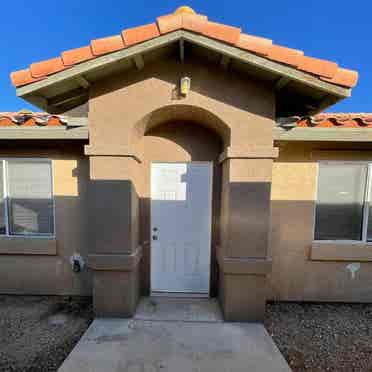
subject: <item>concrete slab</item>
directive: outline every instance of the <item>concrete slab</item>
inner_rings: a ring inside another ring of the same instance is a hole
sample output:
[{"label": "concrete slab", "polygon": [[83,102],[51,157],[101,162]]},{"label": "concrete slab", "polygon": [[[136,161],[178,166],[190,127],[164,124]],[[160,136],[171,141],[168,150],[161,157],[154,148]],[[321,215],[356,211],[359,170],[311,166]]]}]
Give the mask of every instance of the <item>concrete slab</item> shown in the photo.
[{"label": "concrete slab", "polygon": [[158,297],[146,297],[142,298],[135,314],[134,319],[143,320],[177,321],[183,321],[187,322],[191,321],[200,322],[223,322],[223,317],[218,303],[216,299],[204,298],[180,298]]},{"label": "concrete slab", "polygon": [[251,323],[192,322],[174,321],[156,321],[128,319],[96,319],[92,324],[59,370],[59,372],[165,372],[217,372],[221,371],[240,372],[291,372],[289,367],[265,329],[263,325]]}]

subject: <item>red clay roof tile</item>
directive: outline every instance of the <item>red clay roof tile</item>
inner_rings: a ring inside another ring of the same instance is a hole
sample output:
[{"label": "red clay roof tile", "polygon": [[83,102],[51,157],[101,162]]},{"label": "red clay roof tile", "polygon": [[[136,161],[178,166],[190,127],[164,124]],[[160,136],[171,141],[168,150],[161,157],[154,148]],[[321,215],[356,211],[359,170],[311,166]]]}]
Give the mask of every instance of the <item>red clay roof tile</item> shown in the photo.
[{"label": "red clay roof tile", "polygon": [[300,57],[304,54],[302,53],[304,52],[277,45],[272,45],[272,46],[269,50],[268,54],[268,58],[275,61],[296,67],[298,66],[300,62]]},{"label": "red clay roof tile", "polygon": [[[293,117],[284,119],[286,123],[290,122],[295,124],[295,126],[302,127],[320,128],[329,127],[353,128],[360,127],[372,128],[372,113],[323,113],[313,116]],[[60,115],[51,115],[47,113],[39,112],[19,111],[21,112],[0,112],[0,127],[9,126],[62,126],[67,124],[67,117]],[[278,120],[280,126],[281,119]]]},{"label": "red clay roof tile", "polygon": [[0,127],[7,126],[61,126],[67,124],[66,117],[59,115],[51,115],[47,113],[37,112],[36,113],[30,112],[24,112],[6,112],[0,113]]},{"label": "red clay roof tile", "polygon": [[157,23],[160,33],[163,34],[171,32],[178,30],[182,28],[182,15],[180,14],[171,14],[169,15],[161,16],[157,18]]},{"label": "red clay roof tile", "polygon": [[41,80],[45,77],[36,78],[32,77],[30,69],[25,69],[23,70],[19,70],[11,73],[10,76],[13,85],[17,87],[29,84],[39,80]]},{"label": "red clay roof tile", "polygon": [[236,45],[238,47],[246,50],[263,56],[267,56],[272,45],[272,40],[254,36],[246,34],[240,34],[240,37]]},{"label": "red clay roof tile", "polygon": [[202,33],[204,28],[205,28],[208,18],[206,16],[193,14],[185,13],[186,14],[182,14],[182,28],[186,30],[198,33]]},{"label": "red clay roof tile", "polygon": [[62,54],[62,58],[64,65],[69,66],[83,62],[91,59],[94,58],[92,51],[90,46],[84,46],[86,47],[82,47],[65,51]]},{"label": "red clay roof tile", "polygon": [[[350,128],[364,127],[368,128],[372,128],[372,113],[323,113],[313,116],[295,117],[289,118],[285,118],[286,122],[290,121],[294,123],[295,126],[300,127],[327,128],[333,127]],[[280,118],[278,121],[280,126]]]},{"label": "red clay roof tile", "polygon": [[155,22],[150,24],[133,28],[122,31],[122,38],[124,39],[125,43],[126,46],[130,46],[136,44],[155,38],[159,36],[160,34],[157,26]]},{"label": "red clay roof tile", "polygon": [[91,48],[92,52],[95,56],[99,56],[105,54],[120,50],[124,48],[124,43],[122,38],[120,35],[117,35],[113,36],[97,39],[91,41]]},{"label": "red clay roof tile", "polygon": [[55,58],[31,64],[30,68],[31,74],[34,78],[38,78],[64,70],[66,68],[62,61],[61,57],[56,57],[58,58]]},{"label": "red clay roof tile", "polygon": [[157,17],[157,24],[159,28],[161,34],[183,29],[199,33],[202,33],[205,28],[207,24],[207,17],[203,15],[194,14],[188,13],[176,13],[163,16]]},{"label": "red clay roof tile", "polygon": [[205,36],[225,42],[229,44],[235,44],[238,42],[241,30],[238,28],[221,24],[219,23],[207,21],[205,25],[202,32]]},{"label": "red clay roof tile", "polygon": [[343,86],[352,88],[357,84],[358,78],[358,72],[356,71],[346,69],[342,68],[338,68],[337,72],[335,74],[332,78],[321,77],[322,80],[335,84]]},{"label": "red clay roof tile", "polygon": [[12,121],[12,120],[6,117],[0,117],[0,127],[4,127],[17,125]]},{"label": "red clay roof tile", "polygon": [[46,125],[51,126],[59,126],[64,125],[60,118],[56,116],[52,116],[48,118],[47,123]]},{"label": "red clay roof tile", "polygon": [[22,124],[22,126],[35,126],[36,124],[36,122],[34,118],[32,117],[30,117],[26,119]]},{"label": "red clay roof tile", "polygon": [[332,78],[336,74],[338,67],[336,63],[328,61],[310,57],[305,56],[301,56],[299,59],[298,69],[307,72],[324,77]]},{"label": "red clay roof tile", "polygon": [[29,84],[74,65],[91,59],[104,54],[113,52],[145,41],[156,37],[160,35],[182,29],[188,30],[232,45],[276,62],[285,64],[316,76],[320,79],[336,85],[351,88],[356,85],[358,78],[358,72],[339,68],[336,63],[305,56],[301,51],[273,44],[271,40],[244,34],[238,28],[208,21],[206,16],[197,14],[189,7],[180,7],[175,13],[158,17],[155,23],[124,30],[122,34],[92,41],[90,46],[70,50],[62,53],[62,58],[57,58],[32,64],[30,68],[11,73],[12,84],[17,87]]}]

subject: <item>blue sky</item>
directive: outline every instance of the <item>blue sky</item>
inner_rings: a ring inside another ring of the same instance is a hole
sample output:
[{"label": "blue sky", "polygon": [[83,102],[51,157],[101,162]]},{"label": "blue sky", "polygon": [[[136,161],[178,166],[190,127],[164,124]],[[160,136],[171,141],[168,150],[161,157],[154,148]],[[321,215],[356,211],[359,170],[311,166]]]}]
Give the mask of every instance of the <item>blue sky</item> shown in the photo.
[{"label": "blue sky", "polygon": [[58,56],[61,51],[87,45],[93,39],[120,33],[122,29],[153,22],[157,16],[173,12],[179,5],[189,5],[199,13],[208,15],[210,20],[241,27],[244,32],[273,39],[275,43],[303,50],[306,55],[335,61],[341,66],[358,70],[360,75],[359,85],[353,90],[353,96],[332,107],[330,111],[345,112],[372,112],[372,24],[371,20],[372,4],[369,0],[355,0],[351,2],[343,0],[299,0],[295,1],[283,0],[268,1],[232,0],[192,0],[188,1],[150,0],[65,0],[61,1],[31,0],[2,1],[1,33],[0,42],[2,53],[0,61],[0,86],[1,92],[0,111],[13,111],[33,107],[17,97],[9,79],[9,72],[27,67],[31,63]]}]

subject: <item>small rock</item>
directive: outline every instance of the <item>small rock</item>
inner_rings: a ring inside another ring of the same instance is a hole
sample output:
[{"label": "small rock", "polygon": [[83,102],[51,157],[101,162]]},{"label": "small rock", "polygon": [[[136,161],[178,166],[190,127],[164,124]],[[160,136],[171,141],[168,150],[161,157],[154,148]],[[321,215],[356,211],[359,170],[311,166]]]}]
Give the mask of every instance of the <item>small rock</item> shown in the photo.
[{"label": "small rock", "polygon": [[48,317],[48,323],[53,326],[59,326],[63,325],[69,321],[69,316],[65,314],[61,314],[55,314],[51,316]]}]

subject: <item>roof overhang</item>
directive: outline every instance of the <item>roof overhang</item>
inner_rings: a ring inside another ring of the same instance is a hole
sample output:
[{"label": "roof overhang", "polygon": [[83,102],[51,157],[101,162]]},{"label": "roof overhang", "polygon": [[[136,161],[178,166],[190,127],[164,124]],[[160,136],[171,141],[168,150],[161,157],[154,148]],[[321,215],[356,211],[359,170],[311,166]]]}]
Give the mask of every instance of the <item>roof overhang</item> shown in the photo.
[{"label": "roof overhang", "polygon": [[305,128],[297,127],[289,129],[278,127],[274,127],[274,141],[291,142],[362,142],[372,142],[372,128],[336,128],[338,127],[330,128]]},{"label": "roof overhang", "polygon": [[[60,113],[80,104],[88,99],[90,85],[108,75],[123,70],[132,68],[143,69],[146,56],[158,50],[173,46],[180,48],[180,59],[184,58],[183,48],[186,44],[205,49],[221,57],[221,67],[231,60],[230,66],[240,65],[244,72],[244,66],[247,66],[247,74],[261,76],[265,75],[265,80],[271,81],[277,95],[278,116],[314,114],[351,95],[351,89],[326,82],[310,74],[289,66],[266,59],[257,55],[208,37],[184,30],[178,30],[127,48],[83,62],[63,71],[53,74],[42,80],[17,88],[16,92],[18,96],[46,111],[52,113]],[[295,97],[292,103],[291,97]]]},{"label": "roof overhang", "polygon": [[[307,118],[314,126],[304,127],[297,126],[304,118],[277,118],[277,124],[273,129],[273,137],[276,142],[348,142],[365,143],[372,142],[372,127],[369,125],[372,115],[368,114],[322,114],[317,117]],[[88,117],[61,116],[57,116],[64,125],[48,125],[50,117],[44,118],[46,124],[42,125],[28,125],[20,119],[16,124],[7,126],[0,126],[0,140],[81,140],[86,141],[89,137]],[[338,119],[337,124],[332,127],[319,127],[315,124],[324,125],[329,118]],[[356,126],[355,120],[363,120],[362,126]]]},{"label": "roof overhang", "polygon": [[[372,130],[368,128],[298,128],[286,129],[278,127],[274,127],[273,132],[273,137],[276,142],[359,142],[372,142]],[[17,126],[13,127],[6,127],[0,128],[0,140],[88,140],[89,136],[89,129],[87,124],[80,126],[75,126],[71,125],[56,127],[21,127]]]},{"label": "roof overhang", "polygon": [[0,128],[0,140],[82,140],[86,141],[89,137],[88,124],[88,117],[63,117],[64,125],[52,126],[54,125],[41,125],[29,126],[23,125],[5,126]]}]

